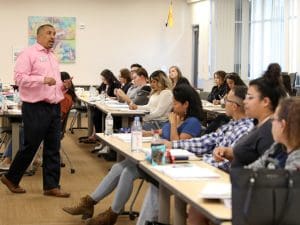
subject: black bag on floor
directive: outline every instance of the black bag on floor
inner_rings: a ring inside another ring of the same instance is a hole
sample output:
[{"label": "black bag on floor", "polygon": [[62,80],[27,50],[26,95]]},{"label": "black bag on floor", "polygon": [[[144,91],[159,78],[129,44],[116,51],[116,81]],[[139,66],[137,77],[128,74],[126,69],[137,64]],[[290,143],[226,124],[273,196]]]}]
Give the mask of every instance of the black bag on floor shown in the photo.
[{"label": "black bag on floor", "polygon": [[272,170],[262,169],[257,170],[237,168],[233,168],[230,174],[232,186],[232,221],[233,225],[300,225],[300,172],[298,171],[293,172],[281,169]]}]

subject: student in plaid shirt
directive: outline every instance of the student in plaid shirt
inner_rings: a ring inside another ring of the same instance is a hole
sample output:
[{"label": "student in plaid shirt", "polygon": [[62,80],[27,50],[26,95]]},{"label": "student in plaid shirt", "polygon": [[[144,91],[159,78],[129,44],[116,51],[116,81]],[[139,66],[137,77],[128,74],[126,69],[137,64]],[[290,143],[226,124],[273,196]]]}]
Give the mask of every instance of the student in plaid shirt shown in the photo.
[{"label": "student in plaid shirt", "polygon": [[[243,86],[235,86],[228,94],[225,100],[225,107],[227,115],[233,118],[233,120],[219,128],[217,131],[203,136],[201,137],[188,139],[169,142],[165,141],[167,148],[180,148],[185,149],[198,155],[206,155],[207,161],[211,160],[212,163],[217,163],[212,160],[212,153],[215,148],[219,146],[233,146],[237,140],[248,133],[254,127],[253,120],[246,117],[243,104],[247,91],[247,87]],[[158,189],[151,185],[150,188],[151,188],[144,201],[142,209],[140,214],[144,214],[146,212],[150,215],[155,215],[154,209],[157,209],[155,205],[158,201]],[[222,162],[218,166],[226,165],[226,163]],[[143,223],[137,223],[138,225]],[[158,213],[158,210],[155,211]]]},{"label": "student in plaid shirt", "polygon": [[249,133],[254,127],[253,120],[246,117],[244,109],[243,102],[247,92],[247,87],[243,86],[235,86],[228,94],[225,100],[225,107],[227,115],[233,118],[230,122],[222,126],[215,132],[201,136],[201,137],[194,138],[169,142],[166,141],[166,146],[169,148],[178,148],[185,149],[196,154],[196,155],[203,156],[203,160],[215,166],[224,170],[228,170],[230,165],[228,160],[220,162],[216,162],[213,158],[212,153],[215,148],[220,146],[227,147],[231,147],[243,136]]}]

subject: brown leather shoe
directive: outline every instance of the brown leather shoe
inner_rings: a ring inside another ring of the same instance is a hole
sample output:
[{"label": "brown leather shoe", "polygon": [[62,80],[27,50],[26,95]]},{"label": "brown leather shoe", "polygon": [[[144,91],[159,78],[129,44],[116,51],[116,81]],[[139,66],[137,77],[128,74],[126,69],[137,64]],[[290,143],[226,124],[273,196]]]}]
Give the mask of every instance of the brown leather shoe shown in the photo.
[{"label": "brown leather shoe", "polygon": [[4,174],[1,178],[1,182],[5,185],[7,186],[7,187],[11,192],[20,194],[22,193],[26,193],[26,190],[22,188],[18,185],[13,184],[12,182],[5,177],[5,176]]},{"label": "brown leather shoe", "polygon": [[66,198],[70,197],[70,193],[64,192],[60,189],[58,188],[52,188],[54,189],[46,190],[44,191],[44,195],[48,196],[59,197]]}]

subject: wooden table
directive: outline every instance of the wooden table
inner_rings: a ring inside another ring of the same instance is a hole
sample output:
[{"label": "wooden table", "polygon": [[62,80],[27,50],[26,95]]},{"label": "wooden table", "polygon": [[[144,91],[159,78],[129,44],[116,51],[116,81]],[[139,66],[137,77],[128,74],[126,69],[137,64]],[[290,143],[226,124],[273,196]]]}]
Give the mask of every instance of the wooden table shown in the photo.
[{"label": "wooden table", "polygon": [[159,213],[159,222],[165,223],[169,223],[170,219],[170,197],[173,193],[175,197],[174,222],[175,225],[185,225],[187,216],[186,213],[186,205],[189,204],[196,208],[200,212],[214,223],[219,224],[227,220],[231,220],[231,209],[226,207],[224,204],[219,201],[211,201],[205,200],[200,198],[199,195],[202,189],[210,182],[216,182],[223,183],[230,182],[228,174],[224,173],[224,172],[201,161],[197,161],[191,162],[201,167],[207,168],[212,171],[220,175],[220,178],[216,179],[208,179],[186,180],[176,180],[171,178],[167,176],[155,169],[148,162],[142,161],[139,165],[142,170],[143,170],[159,182],[159,202],[160,206]]},{"label": "wooden table", "polygon": [[[102,133],[95,134],[106,144],[117,151],[120,154],[128,158],[138,165],[143,171],[159,182],[159,222],[166,223],[170,223],[170,198],[173,194],[175,198],[174,211],[174,225],[185,225],[187,216],[186,213],[186,206],[189,204],[194,207],[205,216],[215,223],[221,225],[224,221],[231,220],[231,209],[226,207],[221,201],[212,201],[201,199],[199,195],[201,191],[209,182],[224,183],[230,182],[228,174],[201,161],[192,161],[191,163],[195,164],[201,167],[207,168],[212,171],[220,175],[220,178],[214,179],[181,180],[175,180],[154,169],[152,165],[145,160],[145,154],[142,152],[137,153],[135,152],[131,152],[131,148],[130,143],[124,141],[114,136],[107,136]],[[150,147],[150,143],[143,143],[144,147]]]},{"label": "wooden table", "polygon": [[0,114],[1,117],[6,117],[9,119],[12,129],[12,158],[13,160],[16,154],[19,149],[20,139],[19,133],[20,131],[20,127],[22,123],[22,117],[21,110],[17,110],[16,109],[12,110],[9,110],[5,112],[1,111]]},{"label": "wooden table", "polygon": [[[88,123],[88,136],[92,135],[93,131],[93,123],[92,116],[93,118],[91,107],[96,107],[103,112],[102,117],[102,127],[104,131],[105,119],[105,114],[106,114],[110,112],[112,116],[120,116],[122,119],[122,127],[127,127],[129,126],[129,122],[128,118],[135,116],[144,116],[147,112],[143,110],[130,110],[127,105],[125,108],[123,103],[119,103],[116,100],[108,99],[104,101],[90,101],[88,97],[86,95],[82,97],[78,95],[78,99],[83,102],[87,105]],[[113,102],[116,104],[110,106],[110,102],[111,103]],[[118,104],[119,104],[119,108],[118,109]]]},{"label": "wooden table", "polygon": [[[131,149],[131,144],[123,141],[123,140],[112,135],[108,136],[103,134],[104,133],[96,133],[96,136],[107,145],[115,150],[118,154],[118,161],[122,160],[121,159],[120,155],[122,155],[122,156],[130,159],[135,163],[137,164],[138,163],[145,160],[145,153],[143,152],[132,152]],[[143,143],[144,147],[150,147],[150,143]]]}]

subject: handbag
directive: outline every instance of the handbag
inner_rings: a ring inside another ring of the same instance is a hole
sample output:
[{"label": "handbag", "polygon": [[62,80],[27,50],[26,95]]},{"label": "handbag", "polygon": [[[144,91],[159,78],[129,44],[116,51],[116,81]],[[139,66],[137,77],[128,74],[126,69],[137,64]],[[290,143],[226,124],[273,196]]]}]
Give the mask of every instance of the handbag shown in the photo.
[{"label": "handbag", "polygon": [[281,169],[269,170],[271,169],[260,169],[256,170],[239,168],[232,168],[230,175],[232,187],[232,225],[300,225],[300,172]]}]

